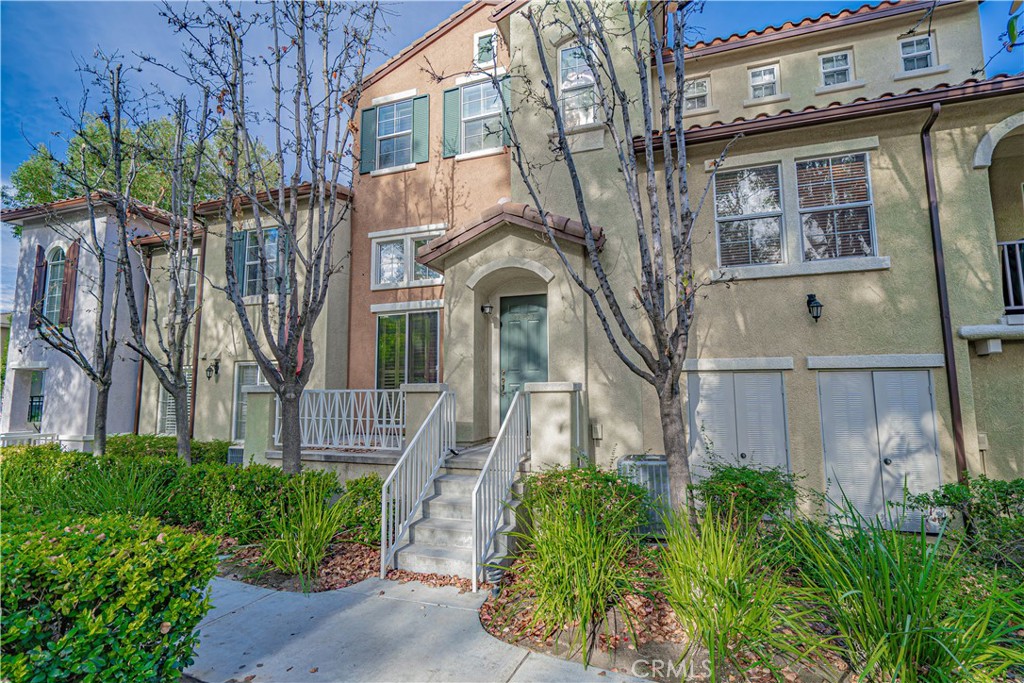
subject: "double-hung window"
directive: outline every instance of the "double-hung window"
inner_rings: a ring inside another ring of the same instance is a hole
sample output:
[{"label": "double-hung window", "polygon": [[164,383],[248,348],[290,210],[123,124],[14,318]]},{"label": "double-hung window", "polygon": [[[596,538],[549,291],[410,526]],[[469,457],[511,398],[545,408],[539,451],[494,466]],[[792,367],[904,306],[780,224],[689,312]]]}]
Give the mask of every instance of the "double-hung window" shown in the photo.
[{"label": "double-hung window", "polygon": [[684,86],[684,109],[688,111],[704,109],[710,107],[710,77],[704,77],[685,81]]},{"label": "double-hung window", "polygon": [[462,153],[470,153],[503,147],[504,133],[502,123],[502,106],[499,92],[491,80],[486,80],[463,86],[461,90]]},{"label": "double-hung window", "polygon": [[778,65],[771,65],[750,69],[749,74],[751,93],[751,99],[762,99],[772,97],[778,94],[779,69]]},{"label": "double-hung window", "polygon": [[415,260],[417,250],[426,244],[439,233],[429,233],[377,239],[373,241],[373,289],[423,286],[440,284],[444,278],[441,274]]},{"label": "double-hung window", "polygon": [[872,224],[872,206],[867,153],[857,153],[796,162],[796,166],[804,260],[813,260],[860,256],[871,256],[875,254]]},{"label": "double-hung window", "polygon": [[[259,236],[255,230],[247,230],[241,233],[244,237],[244,263],[239,283],[243,296],[255,296],[260,294],[260,251]],[[263,254],[265,255],[268,286],[272,294],[276,292],[276,280],[278,268],[278,228],[268,228],[263,230]],[[190,295],[194,296],[194,289],[190,289]]]},{"label": "double-hung window", "polygon": [[778,263],[782,262],[782,205],[780,181],[780,169],[778,165],[765,166],[717,173],[715,180],[715,206],[718,236],[720,267]]},{"label": "double-hung window", "polygon": [[837,86],[848,83],[852,80],[852,66],[851,53],[848,51],[843,51],[820,56],[820,62],[822,78],[822,85],[826,87],[833,86]]},{"label": "double-hung window", "polygon": [[474,65],[479,68],[489,67],[495,65],[497,54],[497,32],[493,30],[479,33],[474,36]]},{"label": "double-hung window", "polygon": [[247,363],[236,363],[235,370],[233,424],[232,437],[233,441],[244,441],[245,436],[247,413],[247,403],[248,395],[245,390],[255,386],[267,386],[267,383],[257,364],[245,362]]},{"label": "double-hung window", "polygon": [[376,169],[382,169],[402,166],[412,163],[413,127],[413,99],[409,99],[377,107],[377,125],[376,129],[377,141]]},{"label": "double-hung window", "polygon": [[597,117],[596,84],[595,76],[587,62],[583,46],[577,44],[559,49],[559,90],[563,117],[566,125],[571,127],[595,122]]},{"label": "double-hung window", "polygon": [[56,324],[60,315],[64,281],[65,262],[66,262],[64,249],[56,247],[49,253],[46,277],[46,291],[43,308],[44,318]]},{"label": "double-hung window", "polygon": [[933,40],[931,35],[922,36],[900,41],[900,52],[902,63],[903,72],[915,71],[929,68],[935,65]]},{"label": "double-hung window", "polygon": [[378,316],[377,338],[376,379],[377,389],[398,389],[404,383],[434,383],[438,381],[439,362],[439,312],[435,310],[382,315]]}]

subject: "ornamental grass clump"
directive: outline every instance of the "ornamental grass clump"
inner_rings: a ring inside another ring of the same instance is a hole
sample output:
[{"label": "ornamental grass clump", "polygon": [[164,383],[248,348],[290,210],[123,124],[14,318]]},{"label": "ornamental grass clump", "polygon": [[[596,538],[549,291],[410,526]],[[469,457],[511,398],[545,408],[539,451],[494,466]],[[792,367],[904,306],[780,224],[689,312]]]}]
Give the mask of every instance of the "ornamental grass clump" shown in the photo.
[{"label": "ornamental grass clump", "polygon": [[805,606],[806,592],[785,582],[782,567],[770,565],[768,554],[756,537],[731,522],[733,514],[721,516],[709,506],[705,506],[698,521],[693,521],[687,512],[669,514],[666,519],[666,543],[659,562],[663,577],[662,590],[680,622],[692,637],[683,658],[697,655],[697,646],[706,647],[712,681],[721,680],[726,664],[743,670],[756,666],[776,669],[775,654],[784,652],[791,662],[804,656],[817,644],[808,623],[812,612]]},{"label": "ornamental grass clump", "polygon": [[581,651],[584,665],[589,664],[590,651],[610,609],[631,591],[637,578],[627,559],[640,546],[636,531],[646,516],[646,497],[643,489],[610,473],[590,468],[569,470],[558,469],[528,477],[525,484],[522,512],[523,531],[516,534],[523,544],[521,580],[515,583],[516,600],[533,607],[532,624],[541,626],[547,637],[569,629],[571,645]]},{"label": "ornamental grass clump", "polygon": [[948,596],[960,589],[959,543],[950,550],[944,547],[943,533],[931,540],[924,532],[906,533],[890,520],[864,518],[849,501],[843,503],[845,518],[851,522],[831,528],[797,519],[785,524],[785,533],[794,551],[802,580],[811,587],[816,606],[838,633],[830,644],[860,672],[862,680],[881,680],[905,683],[942,683],[948,681],[990,681],[1015,664],[1024,663],[1024,647],[1015,632],[1021,628],[1019,605],[1024,601],[1024,590],[1017,586],[1010,595],[996,591],[969,604],[951,606]]}]

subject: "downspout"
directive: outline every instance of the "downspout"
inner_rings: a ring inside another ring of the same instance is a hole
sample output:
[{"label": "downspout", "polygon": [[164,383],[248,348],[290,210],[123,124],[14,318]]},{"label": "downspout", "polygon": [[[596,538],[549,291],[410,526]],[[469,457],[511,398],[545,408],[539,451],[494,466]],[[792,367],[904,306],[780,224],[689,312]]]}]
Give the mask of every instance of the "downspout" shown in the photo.
[{"label": "downspout", "polygon": [[[139,435],[141,402],[143,384],[143,378],[145,362],[140,355],[137,377],[137,381],[135,401],[135,409],[133,433]],[[148,318],[148,308],[149,286],[152,262],[152,251],[147,249],[145,271],[147,275],[144,287],[144,298],[142,312],[142,336],[145,340]]]},{"label": "downspout", "polygon": [[931,134],[931,128],[941,112],[941,103],[932,103],[930,115],[921,130],[921,140],[932,237],[934,261],[938,292],[938,299],[941,317],[946,376],[949,392],[958,483],[967,483],[967,467],[963,429],[963,423],[949,302],[947,282],[936,185],[936,179]]},{"label": "downspout", "polygon": [[192,395],[190,404],[189,427],[190,438],[194,438],[194,422],[196,407],[197,388],[199,384],[199,344],[202,321],[204,287],[205,277],[205,261],[208,237],[208,232],[204,229],[201,237],[198,280],[196,284],[196,299],[195,303],[196,313],[193,341],[192,366]]}]

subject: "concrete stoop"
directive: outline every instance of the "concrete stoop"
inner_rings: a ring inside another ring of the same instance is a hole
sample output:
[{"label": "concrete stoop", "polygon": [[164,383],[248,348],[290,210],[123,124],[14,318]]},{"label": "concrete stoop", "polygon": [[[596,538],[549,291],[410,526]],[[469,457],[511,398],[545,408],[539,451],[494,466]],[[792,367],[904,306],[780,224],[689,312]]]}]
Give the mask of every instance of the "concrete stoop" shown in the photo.
[{"label": "concrete stoop", "polygon": [[[407,543],[396,551],[394,562],[395,568],[418,573],[430,573],[456,576],[468,579],[472,578],[472,493],[487,455],[487,450],[475,449],[449,457],[442,472],[434,479],[434,493],[424,500],[420,513],[409,529]],[[504,513],[503,525],[499,531],[496,546],[488,563],[497,563],[509,554],[509,539],[507,534],[515,529],[516,485],[513,489],[513,502]]]}]

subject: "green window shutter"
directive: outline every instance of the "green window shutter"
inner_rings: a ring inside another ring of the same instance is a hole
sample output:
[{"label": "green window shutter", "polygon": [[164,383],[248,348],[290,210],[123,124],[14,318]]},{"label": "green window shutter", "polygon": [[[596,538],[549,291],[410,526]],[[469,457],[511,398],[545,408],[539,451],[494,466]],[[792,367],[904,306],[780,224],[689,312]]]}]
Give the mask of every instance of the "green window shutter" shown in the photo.
[{"label": "green window shutter", "polygon": [[413,163],[424,163],[428,161],[429,155],[429,95],[422,95],[413,99],[413,108],[412,159]]},{"label": "green window shutter", "polygon": [[502,104],[502,114],[503,144],[508,147],[511,143],[511,139],[509,125],[510,125],[508,113],[512,110],[511,89],[511,83],[510,76],[506,75],[500,81]]},{"label": "green window shutter", "polygon": [[247,294],[245,287],[245,257],[247,232],[245,231],[236,229],[232,234],[233,263],[235,275],[238,283],[239,293],[243,296]]},{"label": "green window shutter", "polygon": [[292,246],[289,232],[278,230],[279,247],[278,254],[281,260],[278,264],[278,275],[282,277],[281,292],[286,295],[290,294],[292,289],[292,284],[288,267],[288,263]]},{"label": "green window shutter", "polygon": [[454,88],[443,92],[443,158],[453,157],[461,152],[461,88]]},{"label": "green window shutter", "polygon": [[371,172],[375,169],[376,157],[376,134],[377,112],[375,107],[363,110],[361,115],[360,136],[360,173],[363,174]]}]

